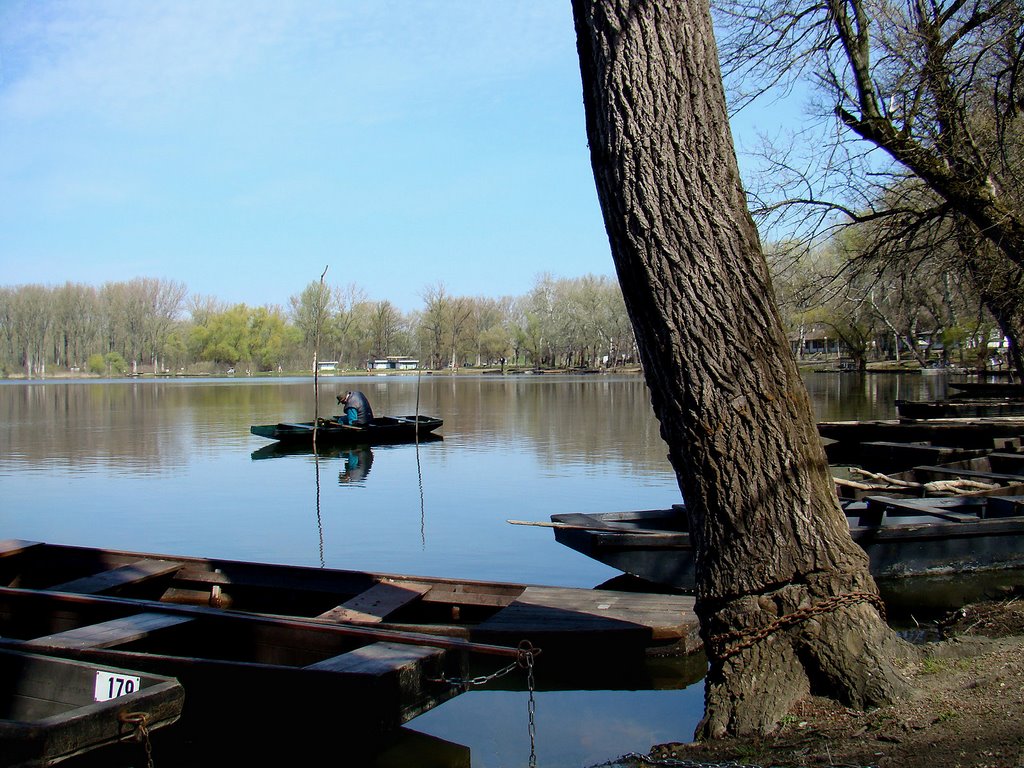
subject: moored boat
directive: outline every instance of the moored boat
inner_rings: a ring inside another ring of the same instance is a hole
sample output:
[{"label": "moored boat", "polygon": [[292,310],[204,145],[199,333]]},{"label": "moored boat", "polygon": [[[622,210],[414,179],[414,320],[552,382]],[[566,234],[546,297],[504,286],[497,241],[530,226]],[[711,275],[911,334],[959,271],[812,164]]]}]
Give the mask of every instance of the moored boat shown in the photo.
[{"label": "moored boat", "polygon": [[952,389],[966,397],[987,398],[1024,398],[1024,384],[1009,382],[949,382],[948,387]]},{"label": "moored boat", "polygon": [[124,600],[146,611],[200,610],[205,613],[285,619],[318,627],[361,628],[436,637],[439,644],[450,638],[460,644],[495,644],[513,648],[524,639],[544,649],[544,663],[570,664],[591,656],[615,652],[624,658],[645,656],[647,652],[684,652],[697,641],[691,599],[685,596],[629,594],[606,590],[560,588],[514,583],[429,577],[132,552],[34,542],[0,541],[0,584],[28,590],[102,596]]},{"label": "moored boat", "polygon": [[1024,417],[1005,416],[1000,418],[948,418],[927,420],[890,419],[878,420],[818,422],[817,429],[821,437],[841,443],[893,442],[910,444],[926,442],[936,446],[953,447],[971,449],[978,448],[991,450],[999,447],[996,441],[1024,436]]},{"label": "moored boat", "polygon": [[[953,498],[910,499],[876,496],[844,507],[852,537],[869,555],[871,574],[887,580],[912,576],[1024,568],[1024,495]],[[694,589],[695,561],[683,504],[667,509],[635,512],[594,514],[571,513],[551,515],[556,540],[572,549],[638,578],[684,590]]]},{"label": "moored boat", "polygon": [[935,401],[914,401],[897,399],[895,403],[897,411],[902,418],[913,419],[987,418],[1016,417],[1024,416],[1024,400],[1010,399],[968,399],[964,398]]},{"label": "moored boat", "polygon": [[251,426],[250,431],[253,435],[280,442],[290,446],[311,446],[315,437],[317,443],[323,445],[352,443],[369,445],[408,442],[429,437],[438,438],[433,433],[443,425],[443,419],[421,415],[399,417],[378,417],[363,425],[352,425],[340,423],[337,419],[321,419],[316,422],[283,422],[275,424]]},{"label": "moored boat", "polygon": [[919,497],[990,495],[1003,492],[996,489],[1016,486],[1014,493],[1024,493],[1024,453],[1004,452],[988,452],[981,456],[935,465],[918,465],[906,471],[885,474],[869,471],[859,467],[832,467],[840,499],[855,500],[879,494]]},{"label": "moored boat", "polygon": [[174,723],[181,715],[185,693],[176,678],[0,648],[0,680],[4,681],[0,695],[0,764],[7,766],[46,766],[138,736]]}]

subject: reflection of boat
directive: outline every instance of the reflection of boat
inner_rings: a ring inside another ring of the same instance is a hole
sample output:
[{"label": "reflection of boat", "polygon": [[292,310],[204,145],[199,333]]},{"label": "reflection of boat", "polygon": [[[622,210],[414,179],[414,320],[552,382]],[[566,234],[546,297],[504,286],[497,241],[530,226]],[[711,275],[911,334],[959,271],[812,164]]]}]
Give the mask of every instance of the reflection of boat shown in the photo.
[{"label": "reflection of boat", "polygon": [[[293,456],[313,456],[314,452],[311,444],[303,445],[275,442],[264,446],[251,453],[251,459],[260,460]],[[316,455],[322,458],[346,458],[352,451],[371,450],[371,446],[367,444],[357,444],[334,443],[322,446],[318,445]],[[443,437],[435,434],[426,434],[419,438],[418,443],[426,443],[443,442]],[[393,448],[400,448],[406,444],[394,444]],[[393,449],[389,447],[384,450]]]},{"label": "reflection of boat", "polygon": [[[1024,496],[911,499],[901,499],[877,496],[846,506],[846,515],[853,538],[869,554],[871,571],[877,578],[902,577],[934,573],[991,570],[1024,567]],[[615,568],[646,580],[688,590],[694,588],[694,558],[683,505],[674,505],[672,509],[600,514],[552,514],[556,541]]]},{"label": "reflection of boat", "polygon": [[[690,597],[666,595],[625,594],[607,590],[545,587],[501,582],[461,580],[127,552],[27,542],[0,542],[0,584],[16,584],[25,589],[110,595],[139,611],[165,613],[183,609],[188,617],[220,620],[241,617],[272,625],[275,618],[313,633],[381,631],[433,636],[440,647],[467,642],[514,646],[525,639],[544,649],[543,659],[556,659],[560,666],[614,652],[620,660],[643,656],[649,647],[665,652],[683,649],[697,641]],[[3,626],[5,612],[0,608],[0,636],[18,637]],[[311,644],[309,654],[323,642]]]},{"label": "reflection of boat", "polygon": [[[364,425],[348,425],[329,419],[322,419],[317,423],[316,438],[318,445],[354,443],[377,444],[408,442],[423,438],[444,425],[442,419],[420,415],[400,417],[379,417]],[[314,421],[251,426],[250,431],[254,435],[296,446],[312,446],[314,431]]]},{"label": "reflection of boat", "polygon": [[935,401],[913,401],[896,399],[895,403],[897,411],[901,417],[911,419],[979,418],[1019,417],[1024,415],[1024,400],[998,399],[958,399]]},{"label": "reflection of boat", "polygon": [[0,649],[0,680],[4,681],[0,702],[0,748],[4,754],[0,762],[6,766],[44,766],[134,737],[141,722],[150,731],[174,723],[182,712],[184,690],[178,681],[168,677],[16,651]]}]

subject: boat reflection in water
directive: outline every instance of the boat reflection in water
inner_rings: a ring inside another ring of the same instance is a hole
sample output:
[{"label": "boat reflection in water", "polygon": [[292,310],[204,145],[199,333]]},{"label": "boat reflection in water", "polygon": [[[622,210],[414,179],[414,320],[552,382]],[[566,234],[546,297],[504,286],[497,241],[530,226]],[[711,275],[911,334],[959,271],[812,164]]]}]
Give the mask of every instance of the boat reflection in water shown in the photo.
[{"label": "boat reflection in water", "polygon": [[[316,456],[320,458],[344,458],[348,466],[350,457],[354,454],[362,455],[369,454],[369,462],[372,463],[372,449],[370,445],[364,444],[340,445],[334,444],[319,445],[315,451],[311,445],[300,446],[283,442],[275,442],[250,453],[252,460],[258,460],[284,457],[289,456]],[[441,442],[444,438],[439,435],[428,435],[420,438],[419,444]]]}]

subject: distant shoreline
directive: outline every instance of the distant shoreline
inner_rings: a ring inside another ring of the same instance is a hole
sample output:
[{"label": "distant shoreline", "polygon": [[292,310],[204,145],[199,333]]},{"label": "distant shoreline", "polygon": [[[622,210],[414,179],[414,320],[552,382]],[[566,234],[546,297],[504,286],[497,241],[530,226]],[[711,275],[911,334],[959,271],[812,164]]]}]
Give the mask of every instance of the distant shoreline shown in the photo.
[{"label": "distant shoreline", "polygon": [[[538,369],[520,367],[492,368],[465,367],[454,370],[449,369],[427,370],[371,370],[359,369],[322,372],[317,375],[320,379],[364,378],[370,376],[395,376],[399,377],[422,376],[434,377],[484,375],[507,376],[560,375],[641,375],[643,370],[638,365],[606,369]],[[200,379],[255,379],[314,378],[314,374],[308,371],[259,372],[249,373],[202,372],[188,373],[142,373],[131,375],[113,376],[71,371],[60,371],[41,377],[28,377],[24,374],[13,374],[3,377],[0,381],[40,382],[55,381],[130,381],[134,380],[165,381]]]}]

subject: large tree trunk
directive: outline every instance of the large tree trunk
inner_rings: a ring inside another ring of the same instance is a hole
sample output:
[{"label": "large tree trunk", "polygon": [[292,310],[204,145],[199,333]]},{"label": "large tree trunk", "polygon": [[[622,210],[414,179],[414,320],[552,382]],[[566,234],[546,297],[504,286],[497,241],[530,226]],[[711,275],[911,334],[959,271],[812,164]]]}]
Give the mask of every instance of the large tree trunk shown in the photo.
[{"label": "large tree trunk", "polygon": [[685,502],[697,554],[697,610],[710,662],[706,686],[706,715],[697,735],[706,737],[770,731],[798,698],[817,691],[858,707],[890,702],[907,686],[895,665],[906,649],[879,616],[877,595],[864,552],[853,543],[837,500],[811,408],[775,307],[757,232],[746,208],[729,128],[708,7],[704,0],[573,0],[592,162],[615,263],[637,339],[653,404]]}]

